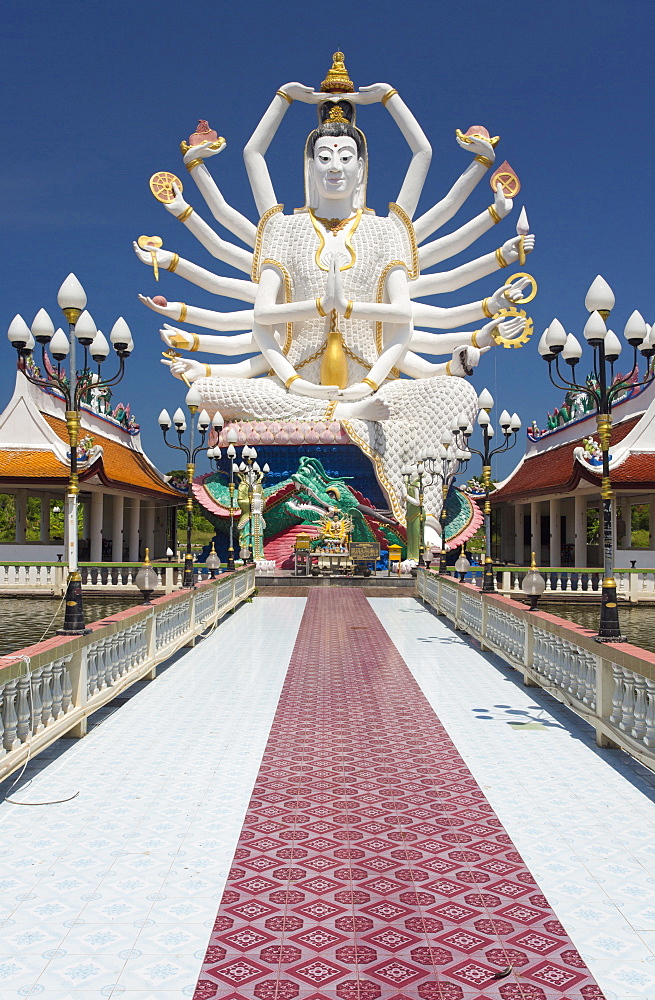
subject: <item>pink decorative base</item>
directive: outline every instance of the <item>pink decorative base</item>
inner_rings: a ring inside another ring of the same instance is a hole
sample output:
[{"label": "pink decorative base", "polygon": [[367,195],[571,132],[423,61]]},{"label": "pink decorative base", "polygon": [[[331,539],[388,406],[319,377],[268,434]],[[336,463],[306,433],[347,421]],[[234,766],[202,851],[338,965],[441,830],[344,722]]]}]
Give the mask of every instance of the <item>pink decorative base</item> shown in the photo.
[{"label": "pink decorative base", "polygon": [[[249,445],[283,445],[322,444],[351,444],[350,439],[338,421],[309,423],[304,421],[294,421],[283,423],[272,421],[244,422],[227,425],[223,428],[218,441],[220,447],[227,447],[227,431],[232,428],[237,431],[239,438],[236,446]],[[213,437],[212,446],[217,442]]]},{"label": "pink decorative base", "polygon": [[[311,592],[236,853],[194,996],[196,1000],[462,1000],[602,1000],[603,996],[511,841],[362,593],[328,589]],[[498,981],[494,974],[512,964],[514,972]]]}]

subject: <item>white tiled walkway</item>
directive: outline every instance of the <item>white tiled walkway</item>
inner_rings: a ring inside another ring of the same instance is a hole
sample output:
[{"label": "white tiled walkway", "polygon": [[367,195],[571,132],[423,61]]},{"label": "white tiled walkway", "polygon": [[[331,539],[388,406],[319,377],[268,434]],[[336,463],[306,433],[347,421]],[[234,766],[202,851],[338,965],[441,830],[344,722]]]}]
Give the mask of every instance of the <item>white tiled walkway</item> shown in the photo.
[{"label": "white tiled walkway", "polygon": [[0,815],[0,1000],[29,996],[49,1000],[120,997],[124,1000],[171,1000],[192,995],[292,651],[305,602],[301,598],[261,599],[242,607],[215,631],[78,743],[73,744],[26,788],[13,794],[26,802],[64,797],[79,789],[79,796],[66,804],[36,807],[1,804]]},{"label": "white tiled walkway", "polygon": [[[217,631],[148,684],[79,743],[72,743],[46,766],[35,766],[36,779],[15,794],[28,802],[63,797],[79,789],[79,796],[66,804],[36,807],[0,804],[0,1000],[31,996],[51,1000],[114,997],[126,1000],[172,1000],[192,994],[304,608],[303,598],[259,598],[226,620]],[[618,752],[597,751],[588,728],[536,689],[523,689],[519,677],[485,655],[411,598],[371,600],[372,605],[467,762],[609,1000],[655,1000],[655,778]]]},{"label": "white tiled walkway", "polygon": [[608,1000],[655,1000],[655,776],[618,751],[597,750],[590,728],[538,689],[523,687],[520,676],[492,656],[479,654],[469,639],[457,633],[430,611],[412,599],[371,599],[371,604],[510,835]]}]

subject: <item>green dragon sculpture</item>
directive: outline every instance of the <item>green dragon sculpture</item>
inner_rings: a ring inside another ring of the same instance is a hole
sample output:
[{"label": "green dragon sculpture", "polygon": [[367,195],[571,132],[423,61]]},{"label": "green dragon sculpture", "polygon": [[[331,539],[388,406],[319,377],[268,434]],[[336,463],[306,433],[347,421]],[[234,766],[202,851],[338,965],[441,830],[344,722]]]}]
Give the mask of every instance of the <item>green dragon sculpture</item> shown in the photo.
[{"label": "green dragon sculpture", "polygon": [[[406,552],[406,532],[404,527],[385,514],[375,510],[363,495],[356,490],[346,478],[329,476],[319,459],[301,456],[297,471],[288,478],[264,490],[266,527],[264,545],[298,526],[318,527],[320,520],[330,508],[337,508],[341,513],[350,515],[353,522],[353,542],[378,542],[383,550],[390,544],[401,545],[404,559]],[[196,478],[194,485],[194,493],[206,515],[221,533],[226,533],[229,526],[230,509],[229,490],[225,476],[218,472]],[[481,518],[478,508],[459,490],[451,489],[447,503],[447,540],[469,537],[474,531]],[[235,497],[233,510],[235,524],[241,513]]]}]

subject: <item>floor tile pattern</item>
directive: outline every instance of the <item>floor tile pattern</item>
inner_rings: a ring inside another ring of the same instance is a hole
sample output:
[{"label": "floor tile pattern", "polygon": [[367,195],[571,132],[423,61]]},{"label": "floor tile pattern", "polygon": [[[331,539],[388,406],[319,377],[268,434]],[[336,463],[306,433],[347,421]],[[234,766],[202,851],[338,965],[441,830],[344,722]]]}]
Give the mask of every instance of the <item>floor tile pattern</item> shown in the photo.
[{"label": "floor tile pattern", "polygon": [[[483,1000],[598,1000],[603,996],[514,846],[363,594],[325,589],[309,594],[293,655],[195,993],[196,1000],[295,1000]],[[515,971],[500,981],[495,975],[510,964]]]},{"label": "floor tile pattern", "polygon": [[622,751],[597,748],[593,728],[539,688],[523,686],[521,675],[489,652],[481,653],[477,643],[414,599],[371,600],[371,604],[428,701],[437,714],[538,883],[608,1000],[655,1000],[655,775]]},{"label": "floor tile pattern", "polygon": [[[92,732],[81,741],[59,741],[32,762],[12,795],[20,801],[43,801],[72,798],[58,804],[24,807],[0,800],[0,1000],[93,1000],[109,996],[129,1000],[181,1000],[192,995],[267,740],[305,604],[300,598],[259,598],[225,618],[212,634],[176,657],[155,679],[126,691],[127,702],[92,716]],[[14,780],[13,776],[0,789],[3,793]]]}]

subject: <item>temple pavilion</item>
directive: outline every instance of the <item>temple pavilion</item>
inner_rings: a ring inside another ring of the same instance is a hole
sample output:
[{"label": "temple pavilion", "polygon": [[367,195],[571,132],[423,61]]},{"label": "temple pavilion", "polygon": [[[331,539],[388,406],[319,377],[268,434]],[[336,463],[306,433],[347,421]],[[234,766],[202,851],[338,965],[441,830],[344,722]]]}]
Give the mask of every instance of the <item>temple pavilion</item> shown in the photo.
[{"label": "temple pavilion", "polygon": [[[602,565],[602,527],[600,485],[602,471],[595,413],[584,412],[579,401],[570,400],[548,417],[548,427],[540,431],[535,421],[528,430],[526,452],[516,467],[491,496],[493,508],[495,557],[501,562],[517,565],[527,565],[534,550],[539,566],[598,567]],[[642,390],[630,388],[614,407],[610,454],[610,475],[614,491],[615,563],[617,568],[655,568],[655,384]]]},{"label": "temple pavilion", "polygon": [[[139,430],[128,408],[120,404],[112,410],[107,398],[82,403],[80,441],[78,452],[80,488],[79,550],[81,559],[93,562],[110,561],[139,561],[148,547],[153,558],[164,557],[168,546],[175,548],[175,511],[182,498],[147,457],[141,443]],[[70,447],[65,422],[65,402],[56,391],[41,391],[17,371],[14,394],[0,416],[0,511],[3,515],[0,557],[8,561],[54,561],[63,555],[63,510],[68,479]]]}]

